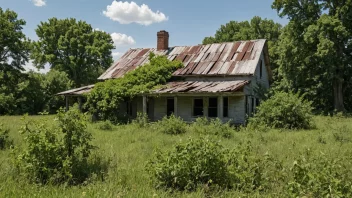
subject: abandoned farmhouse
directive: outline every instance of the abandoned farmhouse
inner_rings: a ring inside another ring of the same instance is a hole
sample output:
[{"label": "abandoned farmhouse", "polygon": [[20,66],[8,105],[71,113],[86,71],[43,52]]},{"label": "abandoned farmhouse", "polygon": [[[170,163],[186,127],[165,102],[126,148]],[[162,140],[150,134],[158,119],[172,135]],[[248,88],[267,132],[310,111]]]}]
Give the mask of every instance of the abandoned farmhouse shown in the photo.
[{"label": "abandoned farmhouse", "polygon": [[[189,122],[193,121],[198,117],[206,116],[212,118],[219,117],[223,122],[231,121],[235,124],[243,124],[247,116],[252,114],[256,107],[260,103],[258,90],[269,88],[272,75],[271,72],[268,51],[268,46],[266,40],[255,40],[203,45],[169,47],[169,33],[165,31],[161,31],[157,33],[157,48],[152,48],[130,49],[116,62],[97,79],[104,80],[123,77],[126,73],[146,64],[148,61],[149,53],[153,52],[157,55],[163,55],[167,56],[169,60],[179,60],[185,64],[183,68],[179,69],[173,73],[173,79],[178,79],[167,83],[167,85],[150,93],[136,97],[130,102],[121,103],[119,112],[132,118],[137,116],[137,112],[143,112],[147,114],[150,120],[154,121],[159,120],[166,116],[173,114],[180,117],[184,120]],[[95,86],[93,85],[83,87],[58,93],[67,97],[74,96],[80,96],[90,91]]]}]

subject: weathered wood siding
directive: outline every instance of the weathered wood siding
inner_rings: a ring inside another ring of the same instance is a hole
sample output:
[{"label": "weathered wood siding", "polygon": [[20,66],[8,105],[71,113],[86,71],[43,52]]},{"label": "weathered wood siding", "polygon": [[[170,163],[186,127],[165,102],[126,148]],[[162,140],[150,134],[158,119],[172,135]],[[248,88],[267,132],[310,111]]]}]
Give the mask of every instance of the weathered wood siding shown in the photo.
[{"label": "weathered wood siding", "polygon": [[[224,108],[222,106],[218,105],[218,114],[219,118],[225,122],[230,121],[236,124],[244,124],[246,115],[245,112],[245,96],[229,96],[228,115],[230,115],[226,118],[222,118],[222,115],[219,115],[220,112],[220,108]],[[193,106],[193,98],[203,98],[204,104],[204,115],[207,116],[208,114],[208,97],[179,96],[177,98],[177,116],[180,116],[184,121],[190,122],[195,121],[196,117],[192,116]],[[153,120],[156,121],[161,119],[166,116],[167,110],[167,97],[157,97],[153,98],[154,104]],[[137,106],[142,106],[142,101],[139,101],[140,104]],[[220,104],[219,99],[218,104]]]}]

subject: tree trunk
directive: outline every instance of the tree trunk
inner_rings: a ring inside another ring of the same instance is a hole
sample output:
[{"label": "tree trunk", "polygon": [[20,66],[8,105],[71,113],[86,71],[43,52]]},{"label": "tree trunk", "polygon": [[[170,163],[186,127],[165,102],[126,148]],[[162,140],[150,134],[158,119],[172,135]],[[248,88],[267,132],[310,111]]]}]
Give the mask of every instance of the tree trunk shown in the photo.
[{"label": "tree trunk", "polygon": [[338,111],[339,112],[344,112],[345,110],[343,96],[343,81],[339,80],[341,79],[336,78],[333,83],[333,89],[334,105],[334,109]]}]

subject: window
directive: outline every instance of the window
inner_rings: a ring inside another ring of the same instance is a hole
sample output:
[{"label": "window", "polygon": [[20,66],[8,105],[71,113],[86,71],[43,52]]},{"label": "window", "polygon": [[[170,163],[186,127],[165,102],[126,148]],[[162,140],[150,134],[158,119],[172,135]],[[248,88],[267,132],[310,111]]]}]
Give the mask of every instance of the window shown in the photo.
[{"label": "window", "polygon": [[217,117],[218,107],[217,109],[218,105],[218,101],[216,97],[214,98],[209,98],[208,114],[208,117]]},{"label": "window", "polygon": [[127,101],[126,104],[126,108],[127,106],[126,111],[127,115],[132,116],[132,102],[131,101]]},{"label": "window", "polygon": [[251,113],[254,113],[255,109],[255,101],[253,97],[251,99]]},{"label": "window", "polygon": [[174,114],[174,98],[167,98],[167,116],[172,116],[170,115]]},{"label": "window", "polygon": [[260,66],[260,80],[262,77],[262,71],[263,65],[263,61],[261,59],[260,63],[259,68]]},{"label": "window", "polygon": [[203,108],[203,99],[194,99],[193,112],[193,116],[202,116],[204,115]]},{"label": "window", "polygon": [[228,117],[228,97],[223,97],[223,117]]}]

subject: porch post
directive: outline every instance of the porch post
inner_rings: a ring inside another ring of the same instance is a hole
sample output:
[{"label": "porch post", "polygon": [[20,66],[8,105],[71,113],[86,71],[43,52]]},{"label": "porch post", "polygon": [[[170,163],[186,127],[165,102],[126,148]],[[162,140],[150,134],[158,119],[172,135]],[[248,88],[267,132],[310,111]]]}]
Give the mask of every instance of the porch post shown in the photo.
[{"label": "porch post", "polygon": [[147,114],[147,98],[144,94],[143,97],[143,114]]},{"label": "porch post", "polygon": [[79,95],[78,100],[78,108],[81,113],[82,111],[82,99]]},{"label": "porch post", "polygon": [[223,118],[223,96],[222,95],[218,97],[218,118],[222,120]]},{"label": "porch post", "polygon": [[68,96],[65,95],[66,107],[66,111],[70,110],[69,109],[69,105]]},{"label": "porch post", "polygon": [[174,115],[177,116],[178,116],[178,99],[177,101],[178,97],[176,95],[174,98]]}]

